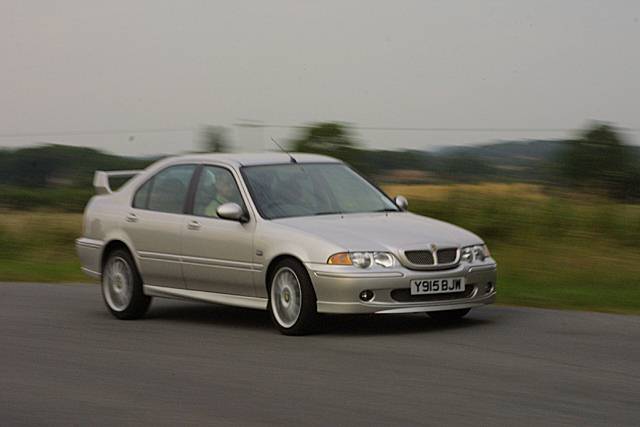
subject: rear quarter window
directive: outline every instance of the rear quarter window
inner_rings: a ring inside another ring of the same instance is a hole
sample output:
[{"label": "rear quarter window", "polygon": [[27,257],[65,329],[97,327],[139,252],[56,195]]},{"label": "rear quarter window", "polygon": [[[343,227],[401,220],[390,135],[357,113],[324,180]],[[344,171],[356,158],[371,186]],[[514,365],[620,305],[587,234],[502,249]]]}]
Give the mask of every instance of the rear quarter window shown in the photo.
[{"label": "rear quarter window", "polygon": [[132,205],[135,208],[142,209],[146,209],[148,204],[148,199],[153,179],[149,180],[139,188],[135,194]]}]

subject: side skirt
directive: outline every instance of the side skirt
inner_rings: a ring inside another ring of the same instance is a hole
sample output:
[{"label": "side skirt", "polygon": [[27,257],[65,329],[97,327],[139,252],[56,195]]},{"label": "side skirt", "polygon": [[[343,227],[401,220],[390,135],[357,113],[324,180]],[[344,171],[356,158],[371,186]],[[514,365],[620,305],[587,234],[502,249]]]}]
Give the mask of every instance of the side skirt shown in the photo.
[{"label": "side skirt", "polygon": [[263,298],[251,297],[200,291],[177,288],[172,288],[149,285],[143,285],[143,290],[146,295],[169,298],[174,298],[201,301],[248,308],[266,310],[268,301]]}]

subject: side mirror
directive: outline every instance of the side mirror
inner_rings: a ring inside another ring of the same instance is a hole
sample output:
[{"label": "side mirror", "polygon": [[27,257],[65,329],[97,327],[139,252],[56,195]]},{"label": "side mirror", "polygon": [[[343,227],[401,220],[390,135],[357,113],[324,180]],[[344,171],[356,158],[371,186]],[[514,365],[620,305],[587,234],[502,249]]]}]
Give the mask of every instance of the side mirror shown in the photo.
[{"label": "side mirror", "polygon": [[398,208],[402,211],[407,211],[408,207],[408,201],[405,197],[401,195],[397,195],[394,200],[394,202]]},{"label": "side mirror", "polygon": [[219,217],[224,219],[238,221],[242,223],[249,221],[241,206],[236,203],[230,202],[220,205],[216,210],[216,212]]}]

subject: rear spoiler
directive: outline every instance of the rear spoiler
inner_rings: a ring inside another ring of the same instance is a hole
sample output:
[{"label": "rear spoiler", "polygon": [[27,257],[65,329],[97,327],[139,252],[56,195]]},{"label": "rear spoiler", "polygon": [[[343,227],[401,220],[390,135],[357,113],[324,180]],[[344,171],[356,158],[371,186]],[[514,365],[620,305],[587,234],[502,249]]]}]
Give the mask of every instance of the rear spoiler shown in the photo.
[{"label": "rear spoiler", "polygon": [[112,191],[109,182],[109,178],[116,177],[131,177],[136,175],[142,172],[141,170],[124,170],[120,171],[96,171],[94,175],[93,185],[95,190],[96,194],[108,194],[112,193]]}]

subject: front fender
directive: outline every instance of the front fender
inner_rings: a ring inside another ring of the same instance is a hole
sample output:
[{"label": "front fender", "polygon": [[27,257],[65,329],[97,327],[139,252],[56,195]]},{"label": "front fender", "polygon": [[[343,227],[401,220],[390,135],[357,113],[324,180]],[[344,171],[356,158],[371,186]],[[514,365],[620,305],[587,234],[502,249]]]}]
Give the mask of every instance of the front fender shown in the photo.
[{"label": "front fender", "polygon": [[293,229],[274,223],[261,223],[256,228],[254,240],[255,257],[253,261],[261,267],[254,273],[254,282],[256,286],[256,294],[260,297],[267,297],[266,285],[269,266],[279,257],[286,256],[297,258],[304,266],[308,263],[324,263],[330,255],[345,250],[339,246],[309,233]]}]

